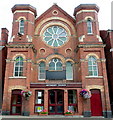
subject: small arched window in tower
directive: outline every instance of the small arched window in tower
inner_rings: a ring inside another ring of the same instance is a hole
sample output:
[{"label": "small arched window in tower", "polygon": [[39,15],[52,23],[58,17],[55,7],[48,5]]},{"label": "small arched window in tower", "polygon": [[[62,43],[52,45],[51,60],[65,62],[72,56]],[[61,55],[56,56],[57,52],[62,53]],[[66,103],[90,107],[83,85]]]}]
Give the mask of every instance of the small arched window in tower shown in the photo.
[{"label": "small arched window in tower", "polygon": [[39,64],[39,68],[38,72],[39,70],[38,75],[38,79],[41,80],[45,80],[46,76],[46,67],[45,62],[40,62]]},{"label": "small arched window in tower", "polygon": [[87,20],[87,32],[88,34],[92,34],[93,33],[92,30],[92,21],[89,17]]},{"label": "small arched window in tower", "polygon": [[16,58],[14,64],[14,76],[21,77],[19,76],[23,76],[23,57],[19,56],[17,57]]},{"label": "small arched window in tower", "polygon": [[52,59],[49,63],[49,70],[60,71],[58,70],[63,70],[62,65],[62,63],[60,59],[56,58]]},{"label": "small arched window in tower", "polygon": [[19,32],[20,34],[24,34],[24,19],[20,19],[19,24]]},{"label": "small arched window in tower", "polygon": [[98,76],[98,68],[97,61],[96,57],[92,56],[91,55],[88,59],[88,68],[89,76]]},{"label": "small arched window in tower", "polygon": [[67,63],[66,61],[66,80],[73,80],[73,67],[72,62],[68,61]]}]

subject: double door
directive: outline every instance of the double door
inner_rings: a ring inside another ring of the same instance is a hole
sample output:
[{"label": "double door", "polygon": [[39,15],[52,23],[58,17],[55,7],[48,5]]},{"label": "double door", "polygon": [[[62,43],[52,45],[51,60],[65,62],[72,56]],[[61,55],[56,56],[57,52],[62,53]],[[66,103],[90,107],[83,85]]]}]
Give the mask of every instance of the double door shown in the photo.
[{"label": "double door", "polygon": [[64,112],[64,91],[62,90],[49,90],[49,95],[48,99],[50,100],[48,100],[49,102],[48,106],[49,105],[48,107],[50,108],[48,108],[50,116],[51,115],[62,115]]}]

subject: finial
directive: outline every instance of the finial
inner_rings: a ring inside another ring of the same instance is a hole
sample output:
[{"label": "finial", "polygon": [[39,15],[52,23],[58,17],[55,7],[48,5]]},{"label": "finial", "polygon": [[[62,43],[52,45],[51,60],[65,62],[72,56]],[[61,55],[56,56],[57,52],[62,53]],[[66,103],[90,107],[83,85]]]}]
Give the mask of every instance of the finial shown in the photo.
[{"label": "finial", "polygon": [[53,5],[57,5],[57,3],[53,3]]}]

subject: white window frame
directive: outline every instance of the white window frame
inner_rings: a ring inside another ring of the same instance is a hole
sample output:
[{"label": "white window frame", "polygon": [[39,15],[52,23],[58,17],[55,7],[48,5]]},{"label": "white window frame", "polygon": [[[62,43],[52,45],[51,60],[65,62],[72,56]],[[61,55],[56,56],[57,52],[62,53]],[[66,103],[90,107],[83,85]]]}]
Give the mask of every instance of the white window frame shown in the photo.
[{"label": "white window frame", "polygon": [[92,21],[89,17],[87,20],[87,34],[93,34],[92,25]]},{"label": "white window frame", "polygon": [[[38,79],[40,80],[45,80],[46,79],[46,65],[44,61],[45,67],[41,67],[40,66],[40,65],[42,62],[39,63],[38,72]],[[41,68],[45,69],[45,72],[44,73],[41,73],[40,70]],[[39,77],[43,74],[44,76],[44,78],[42,79]]]},{"label": "white window frame", "polygon": [[[24,63],[23,64],[23,65],[18,64],[20,65],[16,65],[16,59],[19,57],[20,57],[24,60],[22,56],[17,56],[15,59],[14,66],[14,71],[13,76],[15,77],[22,77],[23,75]],[[17,72],[19,74],[16,76],[15,73]],[[18,67],[18,71],[17,71],[16,71],[16,67]],[[21,69],[19,68],[23,68],[22,71],[19,70]],[[22,75],[20,75],[20,72],[23,72],[22,73]],[[18,61],[21,62],[21,60]],[[22,62],[23,62],[23,61],[22,60]]]},{"label": "white window frame", "polygon": [[[98,77],[98,69],[97,58],[94,56],[89,56],[88,61],[88,73],[90,73],[90,71],[92,71],[92,75],[88,74],[90,75],[88,76],[94,77]],[[92,57],[96,60],[94,61],[95,60],[90,60],[91,58]],[[90,66],[89,61],[91,61],[91,65]],[[94,74],[94,73],[96,70],[96,73],[97,75]],[[94,71],[94,67],[96,67],[96,69]],[[93,68],[90,70],[89,67]],[[94,63],[95,61],[95,65]]]},{"label": "white window frame", "polygon": [[[67,60],[66,65],[66,80],[73,80],[73,67],[72,62],[68,61]],[[71,65],[72,72],[71,73],[72,78],[69,78],[68,75],[67,66],[67,62],[69,62]]]},{"label": "white window frame", "polygon": [[[24,34],[24,19],[20,19],[19,22],[19,32],[20,34]],[[23,25],[21,25],[21,21],[23,21]],[[22,28],[22,32],[21,30]]]},{"label": "white window frame", "polygon": [[[62,71],[63,69],[63,65],[60,67],[57,66],[57,63],[60,62],[62,64],[61,60],[58,58],[55,58],[51,59],[51,60],[49,63],[49,65],[50,65],[51,62],[55,63],[54,64],[54,66],[52,67],[49,66],[49,67],[49,70],[52,71]],[[61,68],[61,70],[56,69],[58,68]],[[52,69],[50,69],[50,68],[54,68]],[[56,59],[57,61],[54,60]]]}]

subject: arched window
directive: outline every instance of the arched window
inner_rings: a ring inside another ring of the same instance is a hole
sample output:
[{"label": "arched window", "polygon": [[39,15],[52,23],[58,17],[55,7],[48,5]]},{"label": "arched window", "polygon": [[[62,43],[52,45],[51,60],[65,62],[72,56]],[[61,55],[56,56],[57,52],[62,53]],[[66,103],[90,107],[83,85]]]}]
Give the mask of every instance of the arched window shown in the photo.
[{"label": "arched window", "polygon": [[52,59],[49,63],[49,70],[53,70],[58,71],[59,70],[63,70],[62,65],[62,63],[60,59],[56,58]]},{"label": "arched window", "polygon": [[89,17],[89,19],[87,19],[87,32],[88,34],[92,34],[92,21]]},{"label": "arched window", "polygon": [[66,61],[66,80],[73,80],[73,69],[72,62],[68,61],[67,63]]},{"label": "arched window", "polygon": [[90,56],[88,59],[88,66],[89,76],[98,76],[98,71],[97,60],[94,56]]},{"label": "arched window", "polygon": [[40,62],[39,65],[39,72],[38,79],[41,80],[45,80],[46,76],[46,67],[45,62]]},{"label": "arched window", "polygon": [[20,19],[19,24],[19,33],[24,34],[24,19]]},{"label": "arched window", "polygon": [[23,57],[19,56],[17,57],[16,57],[14,65],[14,76],[20,77],[18,76],[23,76]]}]

